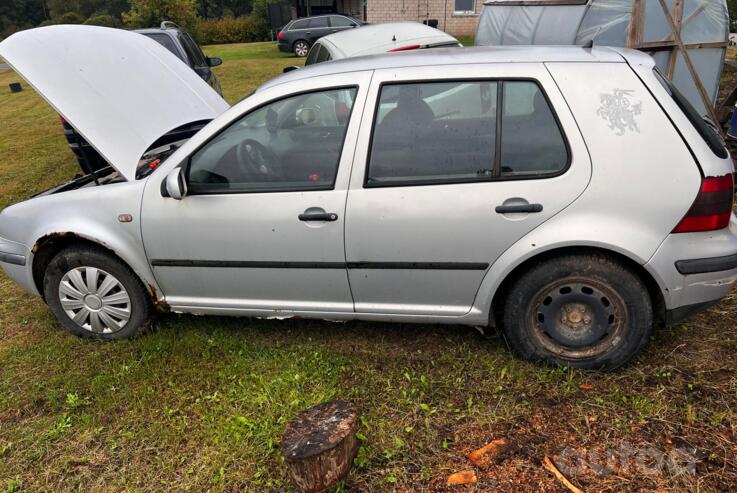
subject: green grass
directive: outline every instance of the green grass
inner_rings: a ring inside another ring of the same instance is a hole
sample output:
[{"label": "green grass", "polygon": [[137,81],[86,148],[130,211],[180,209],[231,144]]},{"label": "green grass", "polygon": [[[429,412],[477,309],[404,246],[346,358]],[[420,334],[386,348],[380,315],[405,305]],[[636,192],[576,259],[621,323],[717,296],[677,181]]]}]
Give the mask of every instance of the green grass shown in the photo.
[{"label": "green grass", "polygon": [[279,52],[275,43],[265,42],[261,43],[221,45],[207,46],[204,50],[207,55],[221,57],[225,63],[219,67],[215,68],[215,72],[221,77],[222,86],[225,97],[228,102],[233,104],[248,95],[262,83],[282,73],[284,67],[296,65],[300,66],[304,65],[304,58],[297,58],[292,55]]},{"label": "green grass", "polygon": [[[357,322],[342,324],[301,320],[268,321],[170,315],[161,318],[153,331],[132,341],[103,344],[80,340],[62,331],[42,302],[22,292],[4,276],[0,280],[0,491],[98,492],[141,491],[293,491],[277,445],[284,423],[305,408],[331,398],[351,399],[361,414],[362,449],[343,491],[444,491],[447,474],[470,466],[463,455],[492,439],[506,437],[516,445],[509,457],[479,470],[479,491],[564,491],[541,465],[542,456],[572,449],[580,453],[628,446],[671,453],[678,447],[696,447],[700,455],[696,474],[678,474],[664,466],[650,474],[620,468],[610,477],[583,472],[570,477],[587,491],[655,491],[712,491],[737,488],[734,447],[737,400],[737,341],[734,330],[737,302],[733,296],[708,313],[669,331],[660,327],[647,352],[631,367],[611,375],[543,368],[517,360],[498,337],[487,338],[470,328]],[[8,71],[0,76],[0,207],[21,200],[72,175],[77,170],[55,114],[30,88],[12,95],[5,88],[19,77]],[[206,47],[206,52],[226,60],[218,70],[228,101],[238,101],[266,79],[301,60],[279,54],[272,43]]]}]

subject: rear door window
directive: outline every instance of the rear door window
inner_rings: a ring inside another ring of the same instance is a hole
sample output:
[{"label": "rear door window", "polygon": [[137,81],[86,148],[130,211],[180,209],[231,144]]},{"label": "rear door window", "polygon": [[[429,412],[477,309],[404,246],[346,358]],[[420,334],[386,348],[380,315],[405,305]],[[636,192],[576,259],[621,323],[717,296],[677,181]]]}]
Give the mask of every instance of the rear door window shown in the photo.
[{"label": "rear door window", "polygon": [[563,172],[569,164],[568,146],[555,116],[540,86],[535,81],[501,80],[426,83],[386,84],[381,87],[377,111],[375,116],[370,155],[365,186],[369,187],[458,183],[551,176]]},{"label": "rear door window", "polygon": [[332,58],[330,53],[326,46],[322,46],[319,53],[318,54],[315,63],[319,63],[327,61],[330,61]]},{"label": "rear door window", "polygon": [[559,127],[545,96],[537,84],[529,81],[504,81],[503,106],[501,130],[501,176],[511,177],[518,176],[547,174],[559,172],[566,166],[568,157],[567,149]]},{"label": "rear door window", "polygon": [[375,119],[367,186],[381,186],[483,181],[493,175],[496,147],[496,112],[498,84],[494,81],[482,82],[458,82],[396,84],[384,85],[381,89],[378,111]]},{"label": "rear door window", "polygon": [[305,65],[310,65],[314,64],[318,62],[318,57],[319,53],[322,49],[321,45],[317,42],[310,50],[306,59]]},{"label": "rear door window", "polygon": [[328,26],[328,18],[326,17],[316,17],[318,18],[314,18],[310,19],[309,24],[309,28],[311,29],[322,28],[327,28]]}]

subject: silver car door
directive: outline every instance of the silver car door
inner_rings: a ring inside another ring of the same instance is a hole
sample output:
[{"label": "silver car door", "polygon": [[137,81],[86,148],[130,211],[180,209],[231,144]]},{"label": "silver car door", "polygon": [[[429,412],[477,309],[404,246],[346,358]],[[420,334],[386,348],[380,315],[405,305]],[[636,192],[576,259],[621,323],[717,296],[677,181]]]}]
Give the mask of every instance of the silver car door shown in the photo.
[{"label": "silver car door", "polygon": [[[188,194],[181,200],[162,197],[161,184],[168,170],[153,175],[147,185],[142,206],[142,230],[146,251],[158,282],[171,308],[208,313],[247,313],[259,315],[283,316],[302,312],[351,312],[353,308],[346,272],[343,234],[345,205],[351,162],[370,76],[370,72],[322,77],[282,84],[255,94],[206,128],[187,146],[196,148],[180,161],[186,168]],[[223,127],[213,131],[212,125]]]},{"label": "silver car door", "polygon": [[458,66],[376,70],[360,129],[346,212],[346,253],[351,287],[357,312],[412,315],[457,316],[468,314],[487,269],[507,248],[576,199],[586,187],[591,171],[589,156],[575,122],[555,84],[542,64],[514,63]]}]

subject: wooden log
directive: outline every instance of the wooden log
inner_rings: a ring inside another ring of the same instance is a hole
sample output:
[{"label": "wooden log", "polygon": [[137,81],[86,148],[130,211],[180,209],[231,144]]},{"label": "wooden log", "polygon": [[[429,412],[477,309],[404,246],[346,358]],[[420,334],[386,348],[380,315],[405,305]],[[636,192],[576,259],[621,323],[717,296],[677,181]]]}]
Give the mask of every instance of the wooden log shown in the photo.
[{"label": "wooden log", "polygon": [[281,447],[288,469],[297,489],[302,493],[316,493],[323,492],[335,485],[348,474],[359,447],[359,442],[356,436],[358,422],[356,413],[347,402],[339,400],[317,405],[303,412],[287,424],[282,438]]}]

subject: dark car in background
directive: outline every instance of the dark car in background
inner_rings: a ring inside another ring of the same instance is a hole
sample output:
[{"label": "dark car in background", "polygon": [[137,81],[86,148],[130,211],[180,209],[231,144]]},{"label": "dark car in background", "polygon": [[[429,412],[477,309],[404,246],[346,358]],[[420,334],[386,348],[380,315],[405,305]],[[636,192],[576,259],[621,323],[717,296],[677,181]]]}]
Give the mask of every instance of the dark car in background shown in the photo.
[{"label": "dark car in background", "polygon": [[[218,93],[222,96],[221,82],[211,68],[222,64],[222,59],[207,57],[202,50],[188,33],[175,23],[168,21],[163,21],[159,28],[148,28],[134,31],[147,37],[157,42],[179,58],[194,71]],[[60,116],[66,139],[75,155],[83,171],[87,174],[107,167],[108,163],[76,131],[70,123]],[[176,129],[173,133],[177,134],[181,133],[182,129]]]},{"label": "dark car in background", "polygon": [[176,24],[168,21],[164,21],[159,28],[140,29],[134,31],[150,38],[156,41],[178,57],[189,66],[218,93],[222,95],[221,85],[219,79],[211,69],[213,67],[218,66],[222,63],[221,59],[207,57],[199,46],[188,33]]},{"label": "dark car in background", "polygon": [[292,52],[299,57],[306,57],[311,46],[316,40],[326,35],[338,32],[343,30],[355,28],[365,24],[366,23],[349,15],[339,14],[329,14],[296,19],[291,21],[282,28],[278,34],[278,49],[283,52]]}]

